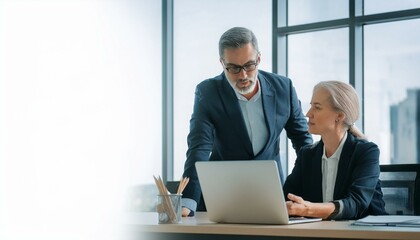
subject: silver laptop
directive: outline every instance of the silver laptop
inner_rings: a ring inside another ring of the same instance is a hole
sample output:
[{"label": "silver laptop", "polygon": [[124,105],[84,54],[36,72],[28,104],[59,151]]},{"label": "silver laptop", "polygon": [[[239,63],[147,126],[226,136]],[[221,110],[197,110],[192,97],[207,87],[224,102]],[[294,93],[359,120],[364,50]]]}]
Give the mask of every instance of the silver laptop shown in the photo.
[{"label": "silver laptop", "polygon": [[196,162],[196,168],[204,199],[207,208],[207,212],[210,221],[222,223],[240,223],[263,224],[289,224],[320,221],[322,218],[289,218],[278,171],[277,163],[273,160],[247,160],[243,161],[216,161]]}]

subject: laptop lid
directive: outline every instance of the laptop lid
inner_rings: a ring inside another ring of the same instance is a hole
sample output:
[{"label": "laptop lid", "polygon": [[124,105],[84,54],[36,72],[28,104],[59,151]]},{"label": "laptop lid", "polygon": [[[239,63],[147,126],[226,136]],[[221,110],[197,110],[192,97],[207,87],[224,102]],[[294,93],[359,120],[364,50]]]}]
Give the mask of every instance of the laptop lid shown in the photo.
[{"label": "laptop lid", "polygon": [[318,221],[322,219],[300,218],[294,222],[289,221],[289,218],[278,171],[277,164],[274,160],[252,160],[238,161],[214,161],[196,162],[196,167],[200,184],[207,209],[208,219],[215,222],[234,223],[275,224],[287,224],[312,221]]}]

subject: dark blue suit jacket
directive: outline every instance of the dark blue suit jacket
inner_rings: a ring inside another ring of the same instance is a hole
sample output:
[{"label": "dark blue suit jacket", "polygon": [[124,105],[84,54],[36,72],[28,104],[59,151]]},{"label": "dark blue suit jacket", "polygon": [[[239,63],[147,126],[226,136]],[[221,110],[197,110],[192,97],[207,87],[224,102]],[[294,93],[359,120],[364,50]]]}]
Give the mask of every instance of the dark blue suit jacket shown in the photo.
[{"label": "dark blue suit jacket", "polygon": [[188,145],[187,158],[184,169],[183,177],[190,177],[190,181],[183,193],[183,197],[195,200],[198,204],[197,210],[205,210],[201,195],[201,190],[198,180],[195,165],[195,161],[222,160],[277,160],[280,174],[283,181],[279,154],[280,134],[284,128],[295,149],[299,150],[302,146],[312,143],[312,136],[307,132],[308,126],[291,80],[285,77],[259,70],[258,77],[260,83],[262,100],[267,128],[269,133],[268,140],[263,148],[258,154],[254,155],[252,146],[238,100],[224,73],[211,79],[206,80],[197,85],[195,93],[194,109],[190,122],[190,132],[188,136]]},{"label": "dark blue suit jacket", "polygon": [[[358,219],[370,215],[381,215],[386,214],[384,207],[383,195],[381,189],[381,183],[379,179],[380,170],[379,163],[379,156],[380,152],[377,144],[356,138],[349,132],[343,147],[339,162],[334,192],[334,200],[343,200],[343,206],[341,219]],[[289,192],[300,196],[305,200],[313,202],[323,202],[322,191],[322,158],[324,145],[322,141],[302,148],[298,154],[293,171],[287,178],[284,187],[285,197]]]}]

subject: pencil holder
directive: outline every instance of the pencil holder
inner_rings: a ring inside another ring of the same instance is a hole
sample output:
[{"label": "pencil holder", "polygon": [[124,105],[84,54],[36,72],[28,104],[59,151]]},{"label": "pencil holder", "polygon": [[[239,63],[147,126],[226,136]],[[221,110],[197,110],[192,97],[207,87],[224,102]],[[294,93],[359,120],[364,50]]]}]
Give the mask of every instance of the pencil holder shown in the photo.
[{"label": "pencil holder", "polygon": [[180,223],[182,221],[181,194],[168,194],[164,195],[157,195],[158,199],[156,209],[158,213],[159,223],[160,224]]}]

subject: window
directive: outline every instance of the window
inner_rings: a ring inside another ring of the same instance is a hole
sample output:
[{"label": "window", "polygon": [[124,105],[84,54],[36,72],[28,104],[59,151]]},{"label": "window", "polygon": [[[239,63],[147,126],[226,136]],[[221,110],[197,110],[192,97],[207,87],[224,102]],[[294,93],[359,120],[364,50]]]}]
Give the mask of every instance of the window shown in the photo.
[{"label": "window", "polygon": [[420,8],[420,1],[418,0],[406,0],[402,1],[388,0],[364,0],[364,15],[380,13],[397,11],[402,10],[407,10],[415,8]]},{"label": "window", "polygon": [[[299,98],[301,101],[302,108],[304,115],[309,110],[313,87],[317,82],[328,80],[336,80],[348,82],[348,29],[346,28],[332,30],[312,32],[301,34],[290,35],[288,38],[289,42],[288,49],[288,75],[292,80]],[[288,166],[289,173],[293,167],[293,163],[296,158],[296,155],[290,141],[288,155],[291,162]],[[313,136],[315,140],[319,140],[319,136]]]},{"label": "window", "polygon": [[348,82],[348,28],[343,28],[334,30],[314,32],[291,35],[289,37],[289,43],[288,76],[292,79],[298,95],[301,100],[304,113],[309,109],[309,105],[312,94],[312,90],[311,86],[313,86],[320,81],[329,80],[338,80]]},{"label": "window", "polygon": [[420,132],[419,118],[420,108],[420,70],[418,66],[420,62],[420,45],[418,41],[420,34],[412,29],[420,29],[420,19],[403,21],[380,24],[369,25],[364,28],[365,55],[365,127],[367,136],[381,148],[381,163],[417,163],[419,158],[419,141],[418,137]]},{"label": "window", "polygon": [[[362,118],[356,123],[372,141],[378,144],[381,151],[380,164],[399,163],[419,163],[420,135],[420,82],[418,81],[420,56],[419,34],[412,30],[420,28],[420,1],[371,0],[359,1],[321,1],[317,2],[301,0],[296,1],[276,0],[278,15],[278,41],[273,43],[278,48],[277,55],[278,62],[273,63],[279,67],[280,74],[285,74],[293,80],[302,103],[303,111],[306,112],[312,89],[317,81],[336,79],[351,83],[359,93],[362,106]],[[288,171],[293,168],[295,158],[292,147],[288,144]],[[283,14],[288,16],[288,21],[282,18]]]},{"label": "window", "polygon": [[288,1],[288,25],[290,26],[309,23],[324,21],[343,18],[348,18],[348,0],[323,0],[319,1],[307,0],[294,0],[292,1]]}]

